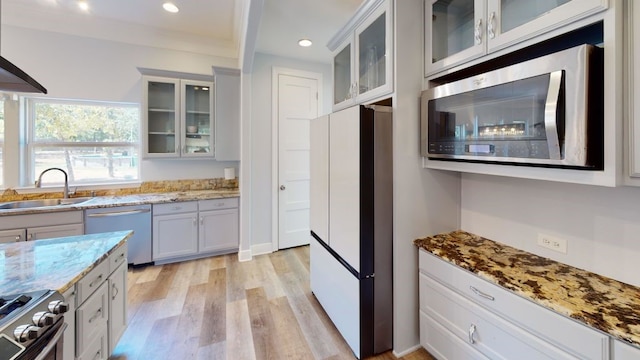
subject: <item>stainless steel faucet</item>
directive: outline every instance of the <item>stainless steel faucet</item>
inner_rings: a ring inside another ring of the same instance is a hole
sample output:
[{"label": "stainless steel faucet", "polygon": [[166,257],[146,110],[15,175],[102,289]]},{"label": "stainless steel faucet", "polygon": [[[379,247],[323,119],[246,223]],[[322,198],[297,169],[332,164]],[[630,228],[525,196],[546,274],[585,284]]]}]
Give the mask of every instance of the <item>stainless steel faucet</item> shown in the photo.
[{"label": "stainless steel faucet", "polygon": [[37,188],[41,188],[41,179],[43,175],[47,172],[51,170],[57,170],[61,171],[64,175],[64,187],[63,198],[67,199],[69,197],[68,176],[66,171],[60,168],[52,167],[54,168],[48,168],[41,172],[38,178],[35,182],[35,187]]}]

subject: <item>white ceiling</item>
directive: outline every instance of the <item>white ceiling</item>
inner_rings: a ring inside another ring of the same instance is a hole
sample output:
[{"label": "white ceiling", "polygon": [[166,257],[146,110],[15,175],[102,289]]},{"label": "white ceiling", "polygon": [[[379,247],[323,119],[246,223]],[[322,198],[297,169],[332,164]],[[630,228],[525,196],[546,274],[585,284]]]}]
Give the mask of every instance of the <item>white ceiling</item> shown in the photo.
[{"label": "white ceiling", "polygon": [[[90,5],[89,12],[80,11],[76,0],[2,0],[2,24],[24,27],[135,44],[173,49],[230,58],[238,58],[245,8],[251,0],[174,0],[181,10],[175,15],[162,10],[163,0],[87,0]],[[331,57],[326,47],[327,42],[355,11],[363,0],[265,0],[257,38],[256,51],[282,56],[314,61],[329,62]],[[305,36],[315,42],[311,48],[300,48],[296,42]]]}]

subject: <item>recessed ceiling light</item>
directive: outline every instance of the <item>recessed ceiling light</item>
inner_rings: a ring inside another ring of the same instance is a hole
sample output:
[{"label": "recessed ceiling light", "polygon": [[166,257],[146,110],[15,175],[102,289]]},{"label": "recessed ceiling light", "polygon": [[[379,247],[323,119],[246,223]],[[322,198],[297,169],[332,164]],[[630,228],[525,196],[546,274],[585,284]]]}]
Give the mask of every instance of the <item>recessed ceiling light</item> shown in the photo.
[{"label": "recessed ceiling light", "polygon": [[87,1],[83,0],[79,0],[78,3],[79,8],[84,11],[88,11],[89,9],[89,5]]},{"label": "recessed ceiling light", "polygon": [[166,2],[163,4],[163,8],[167,11],[172,13],[176,13],[180,10],[179,9],[174,3],[170,2]]},{"label": "recessed ceiling light", "polygon": [[304,47],[308,47],[312,45],[312,41],[308,39],[304,38],[305,39],[300,39],[298,42],[299,46]]}]

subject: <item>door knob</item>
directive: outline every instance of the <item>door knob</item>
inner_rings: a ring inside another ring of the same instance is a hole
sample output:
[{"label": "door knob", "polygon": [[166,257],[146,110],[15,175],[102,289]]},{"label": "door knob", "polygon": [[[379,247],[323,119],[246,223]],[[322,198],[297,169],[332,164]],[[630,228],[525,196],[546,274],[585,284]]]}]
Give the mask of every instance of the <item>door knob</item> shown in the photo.
[{"label": "door knob", "polygon": [[281,185],[280,188],[280,190],[284,190],[287,188],[283,185]]}]

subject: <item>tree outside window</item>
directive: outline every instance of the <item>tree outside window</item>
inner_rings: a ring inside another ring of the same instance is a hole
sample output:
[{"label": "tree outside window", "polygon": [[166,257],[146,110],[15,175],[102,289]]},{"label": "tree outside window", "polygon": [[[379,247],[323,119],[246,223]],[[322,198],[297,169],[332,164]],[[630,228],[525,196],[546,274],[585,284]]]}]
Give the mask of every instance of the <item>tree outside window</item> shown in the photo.
[{"label": "tree outside window", "polygon": [[[139,180],[139,138],[140,120],[139,105],[132,104],[43,99],[28,99],[29,133],[28,149],[31,161],[31,181],[35,180],[40,173],[47,168],[58,167],[68,172],[70,184],[87,184],[129,182]],[[46,175],[46,183],[62,183],[65,177],[59,172],[51,172]]]}]

